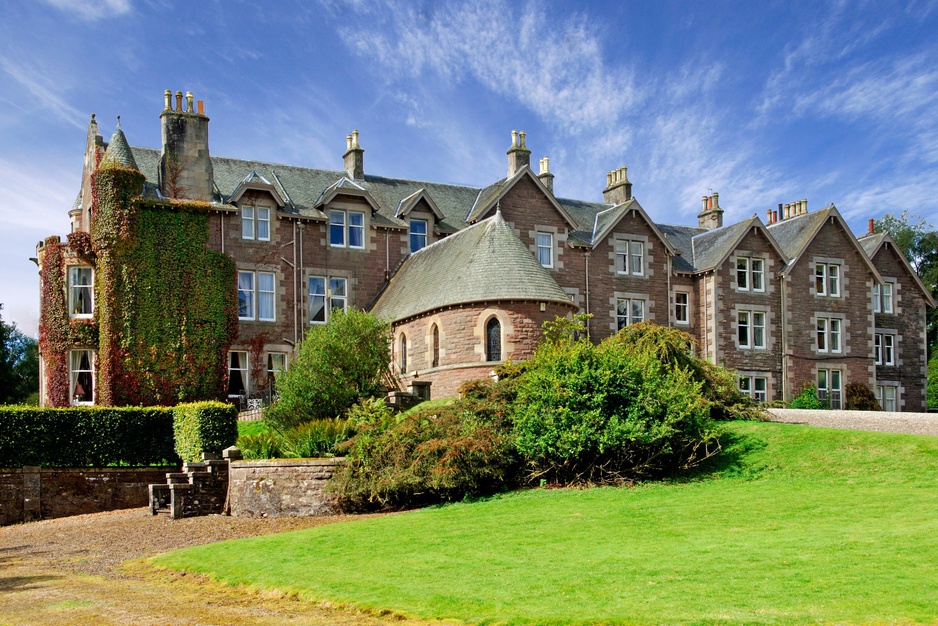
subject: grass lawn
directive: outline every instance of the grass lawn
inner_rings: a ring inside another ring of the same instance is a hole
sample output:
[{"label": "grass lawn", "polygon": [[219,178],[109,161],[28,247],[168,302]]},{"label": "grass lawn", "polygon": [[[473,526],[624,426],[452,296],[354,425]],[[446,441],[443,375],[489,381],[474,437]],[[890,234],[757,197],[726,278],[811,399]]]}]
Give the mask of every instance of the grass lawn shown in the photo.
[{"label": "grass lawn", "polygon": [[266,537],[201,546],[155,557],[157,565],[209,574],[228,583],[298,592],[301,597],[396,611],[423,618],[450,618],[477,623],[774,624],[837,623],[938,623],[938,437],[830,430],[778,424],[735,423],[727,425],[728,450],[706,476],[682,482],[584,490],[530,490],[488,499]]},{"label": "grass lawn", "polygon": [[266,423],[262,420],[255,420],[251,421],[238,421],[238,436],[251,436],[259,434],[268,430]]}]

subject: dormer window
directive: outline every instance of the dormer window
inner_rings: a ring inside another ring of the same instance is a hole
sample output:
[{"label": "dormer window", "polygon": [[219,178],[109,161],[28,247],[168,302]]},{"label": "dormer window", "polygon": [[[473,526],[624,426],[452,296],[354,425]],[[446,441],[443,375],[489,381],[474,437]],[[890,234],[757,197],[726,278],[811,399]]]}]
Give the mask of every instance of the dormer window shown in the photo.
[{"label": "dormer window", "polygon": [[68,270],[68,279],[69,307],[70,317],[77,318],[90,318],[93,313],[93,271],[91,267],[71,266]]},{"label": "dormer window", "polygon": [[409,235],[410,239],[410,252],[413,253],[427,246],[428,225],[428,221],[420,219],[411,219]]},{"label": "dormer window", "polygon": [[330,225],[329,236],[330,246],[337,247],[346,247],[358,249],[364,249],[364,213],[339,210],[331,210],[330,215]]},{"label": "dormer window", "polygon": [[244,206],[241,209],[242,231],[242,239],[266,241],[270,241],[270,209],[266,207]]}]

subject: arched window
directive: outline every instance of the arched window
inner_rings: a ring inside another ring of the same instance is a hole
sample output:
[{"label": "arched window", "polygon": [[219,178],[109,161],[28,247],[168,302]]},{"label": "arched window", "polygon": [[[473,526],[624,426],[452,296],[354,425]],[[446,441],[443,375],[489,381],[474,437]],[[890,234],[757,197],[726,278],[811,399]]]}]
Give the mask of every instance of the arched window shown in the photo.
[{"label": "arched window", "polygon": [[407,342],[406,337],[403,333],[400,337],[399,357],[399,361],[401,372],[404,373],[407,371]]},{"label": "arched window", "polygon": [[432,358],[432,367],[438,367],[439,365],[440,348],[439,343],[439,325],[433,324],[431,332]]},{"label": "arched window", "polygon": [[495,316],[486,323],[486,361],[499,361],[502,359],[501,352],[501,326],[499,321]]}]

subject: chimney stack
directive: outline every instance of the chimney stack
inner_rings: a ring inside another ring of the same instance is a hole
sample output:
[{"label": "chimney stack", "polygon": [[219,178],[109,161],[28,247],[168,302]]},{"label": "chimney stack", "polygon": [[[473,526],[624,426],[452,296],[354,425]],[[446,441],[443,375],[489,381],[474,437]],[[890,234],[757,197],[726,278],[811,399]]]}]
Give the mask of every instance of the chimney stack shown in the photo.
[{"label": "chimney stack", "polygon": [[546,156],[539,160],[539,172],[538,177],[550,193],[553,195],[553,187],[554,175],[549,170],[549,157]]},{"label": "chimney stack", "polygon": [[874,234],[874,219],[870,217],[868,224],[868,234]]},{"label": "chimney stack", "polygon": [[204,108],[201,103],[197,114],[193,107],[193,96],[191,92],[186,93],[186,110],[183,109],[183,91],[175,92],[175,110],[172,105],[172,92],[167,89],[164,93],[164,108],[160,116],[162,129],[162,148],[159,164],[158,180],[161,193],[166,197],[209,202],[213,201],[214,177],[209,151],[208,128],[209,119],[204,113]]},{"label": "chimney stack", "polygon": [[702,197],[703,210],[698,215],[698,223],[699,227],[709,230],[722,227],[723,223],[723,211],[719,204],[719,194],[715,191],[710,197],[704,196]]},{"label": "chimney stack", "polygon": [[507,177],[510,178],[519,172],[523,167],[530,167],[530,156],[531,152],[526,146],[526,134],[524,130],[520,132],[513,130],[511,134],[512,138],[512,143],[506,154],[508,155],[508,172]]},{"label": "chimney stack", "polygon": [[347,149],[343,156],[345,173],[351,180],[364,180],[363,157],[364,150],[360,147],[359,140],[359,130],[353,130],[352,134],[347,136]]},{"label": "chimney stack", "polygon": [[622,204],[629,201],[632,197],[632,183],[627,179],[627,166],[623,166],[607,173],[607,185],[603,192],[604,203],[616,205]]}]

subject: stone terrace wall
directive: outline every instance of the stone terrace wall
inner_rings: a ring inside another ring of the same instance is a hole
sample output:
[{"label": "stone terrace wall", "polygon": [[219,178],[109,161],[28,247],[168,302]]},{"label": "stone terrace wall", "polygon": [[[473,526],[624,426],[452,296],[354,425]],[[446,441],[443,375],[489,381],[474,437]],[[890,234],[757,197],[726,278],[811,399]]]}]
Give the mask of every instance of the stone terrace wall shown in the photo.
[{"label": "stone terrace wall", "polygon": [[113,510],[146,506],[148,501],[148,484],[162,480],[171,468],[50,468],[26,467],[10,469],[0,469],[0,525],[55,518]]},{"label": "stone terrace wall", "polygon": [[329,515],[338,512],[333,499],[324,491],[327,481],[344,462],[342,458],[300,459],[261,461],[235,461],[230,464],[229,481],[229,503],[231,516],[256,517],[306,516]]}]

